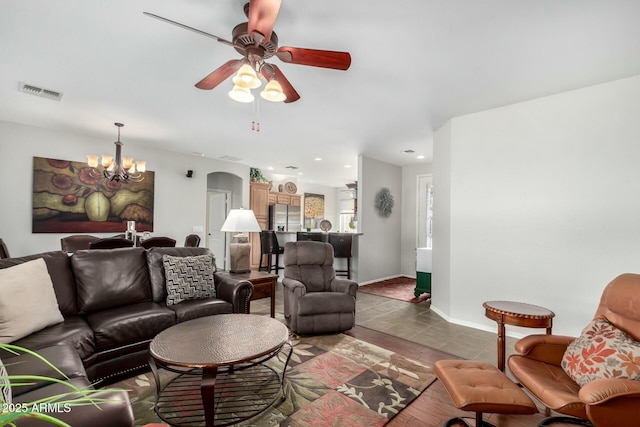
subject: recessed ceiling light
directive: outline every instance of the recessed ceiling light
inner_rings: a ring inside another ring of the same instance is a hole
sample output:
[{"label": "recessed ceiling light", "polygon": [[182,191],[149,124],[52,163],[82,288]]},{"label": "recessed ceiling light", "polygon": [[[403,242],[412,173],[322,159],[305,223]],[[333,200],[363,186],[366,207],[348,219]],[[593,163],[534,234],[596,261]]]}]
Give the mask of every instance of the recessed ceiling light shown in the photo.
[{"label": "recessed ceiling light", "polygon": [[317,161],[321,161],[323,159],[319,157],[317,157],[313,160]]},{"label": "recessed ceiling light", "polygon": [[275,169],[271,166],[270,166],[266,169],[270,170],[274,170]]},{"label": "recessed ceiling light", "polygon": [[299,172],[298,175],[303,175],[303,172]]},{"label": "recessed ceiling light", "polygon": [[351,165],[347,165],[349,164],[343,166],[346,168],[351,168]]},{"label": "recessed ceiling light", "polygon": [[426,157],[423,155],[419,155],[418,154],[417,159],[423,159]]}]

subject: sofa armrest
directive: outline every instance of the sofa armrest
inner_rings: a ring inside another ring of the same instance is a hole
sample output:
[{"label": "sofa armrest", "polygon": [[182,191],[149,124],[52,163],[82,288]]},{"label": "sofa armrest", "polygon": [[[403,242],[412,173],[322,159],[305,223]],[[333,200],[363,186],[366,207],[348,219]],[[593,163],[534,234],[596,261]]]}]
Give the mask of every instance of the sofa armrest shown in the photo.
[{"label": "sofa armrest", "polygon": [[640,381],[627,379],[604,378],[592,381],[581,388],[579,392],[579,397],[586,405],[587,413],[591,422],[595,425],[626,425],[631,419],[637,419],[640,414]]},{"label": "sofa armrest", "polygon": [[285,277],[282,280],[283,287],[287,290],[291,292],[298,292],[300,296],[306,294],[306,288],[303,283],[297,280]]},{"label": "sofa armrest", "polygon": [[253,284],[247,280],[236,279],[231,276],[214,273],[214,279],[216,286],[216,293],[217,297],[233,304],[233,313],[249,313],[249,301],[253,293]]},{"label": "sofa armrest", "polygon": [[288,322],[293,320],[294,315],[296,315],[298,311],[298,300],[307,293],[307,290],[303,283],[297,280],[286,277],[282,279],[284,303],[284,314],[285,318]]},{"label": "sofa armrest", "polygon": [[522,355],[528,358],[558,366],[560,366],[565,351],[568,345],[576,339],[574,337],[555,335],[529,335],[516,342],[515,346],[515,350]]},{"label": "sofa armrest", "polygon": [[330,288],[332,292],[340,292],[348,294],[355,298],[357,293],[358,285],[355,281],[348,279],[335,278],[331,281]]}]

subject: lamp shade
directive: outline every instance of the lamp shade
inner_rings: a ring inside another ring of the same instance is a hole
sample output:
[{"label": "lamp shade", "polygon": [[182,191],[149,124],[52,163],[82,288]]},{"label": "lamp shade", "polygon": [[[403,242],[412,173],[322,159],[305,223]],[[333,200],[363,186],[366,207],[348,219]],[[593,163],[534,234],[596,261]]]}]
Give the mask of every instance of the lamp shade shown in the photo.
[{"label": "lamp shade", "polygon": [[286,97],[280,84],[277,80],[273,79],[273,80],[269,81],[265,87],[265,88],[261,93],[261,97],[266,100],[274,102],[280,102],[285,101]]},{"label": "lamp shade", "polygon": [[248,103],[253,101],[254,97],[251,93],[249,88],[242,87],[238,85],[234,85],[233,89],[228,92],[228,96],[232,99],[238,102]]},{"label": "lamp shade", "polygon": [[261,229],[252,210],[238,209],[231,209],[220,231],[227,232],[260,232]]}]

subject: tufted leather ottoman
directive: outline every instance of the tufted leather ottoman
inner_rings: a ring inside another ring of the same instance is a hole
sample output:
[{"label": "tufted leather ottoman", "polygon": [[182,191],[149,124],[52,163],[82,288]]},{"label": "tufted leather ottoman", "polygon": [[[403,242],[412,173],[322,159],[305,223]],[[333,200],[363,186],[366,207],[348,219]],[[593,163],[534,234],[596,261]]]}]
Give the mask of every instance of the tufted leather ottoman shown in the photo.
[{"label": "tufted leather ottoman", "polygon": [[[527,415],[537,413],[537,408],[529,397],[501,371],[494,366],[485,362],[469,360],[440,360],[434,363],[434,371],[448,392],[456,407],[463,410],[476,412],[476,426],[494,426],[482,420],[482,413],[517,414]],[[460,423],[470,426],[464,419],[457,417],[446,422],[445,427]]]}]

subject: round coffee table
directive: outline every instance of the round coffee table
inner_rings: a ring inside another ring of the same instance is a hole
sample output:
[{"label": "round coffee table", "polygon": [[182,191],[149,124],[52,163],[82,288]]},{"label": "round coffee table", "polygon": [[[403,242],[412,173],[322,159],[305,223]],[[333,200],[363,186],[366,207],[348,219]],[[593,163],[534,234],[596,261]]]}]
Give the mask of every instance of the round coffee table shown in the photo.
[{"label": "round coffee table", "polygon": [[[245,314],[221,314],[187,321],[173,326],[158,334],[149,345],[149,360],[157,387],[155,410],[160,419],[172,425],[188,426],[204,424],[208,427],[234,424],[253,417],[270,407],[281,394],[284,376],[292,350],[287,327],[279,321],[265,316]],[[179,374],[165,385],[161,386],[158,367]],[[273,358],[282,351],[285,344],[289,345],[289,352],[283,364]]]},{"label": "round coffee table", "polygon": [[525,303],[509,301],[488,301],[483,304],[485,311],[485,316],[497,322],[498,326],[498,367],[501,371],[505,371],[505,325],[535,328],[546,328],[546,335],[551,334],[552,326],[552,320],[555,315],[552,311],[540,306]]}]

